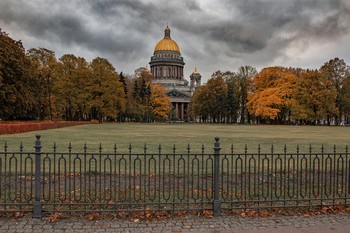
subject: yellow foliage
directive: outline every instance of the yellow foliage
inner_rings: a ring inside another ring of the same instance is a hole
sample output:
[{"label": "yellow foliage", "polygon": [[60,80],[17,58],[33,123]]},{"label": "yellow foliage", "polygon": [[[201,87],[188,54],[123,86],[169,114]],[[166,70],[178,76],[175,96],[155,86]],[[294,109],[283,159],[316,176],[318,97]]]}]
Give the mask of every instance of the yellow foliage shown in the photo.
[{"label": "yellow foliage", "polygon": [[156,84],[154,84],[151,86],[152,90],[151,103],[153,114],[157,117],[155,118],[165,119],[169,118],[170,106],[170,99],[166,94],[165,89],[163,86]]}]

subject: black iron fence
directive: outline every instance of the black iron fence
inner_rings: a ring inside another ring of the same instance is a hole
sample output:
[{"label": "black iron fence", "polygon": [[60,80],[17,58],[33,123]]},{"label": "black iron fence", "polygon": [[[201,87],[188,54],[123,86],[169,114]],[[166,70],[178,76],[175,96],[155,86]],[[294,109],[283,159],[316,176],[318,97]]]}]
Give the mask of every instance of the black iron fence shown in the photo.
[{"label": "black iron fence", "polygon": [[232,147],[231,153],[221,154],[219,138],[215,138],[214,149],[208,154],[203,146],[200,153],[193,153],[189,147],[186,153],[177,153],[175,146],[172,153],[163,153],[160,145],[157,153],[148,153],[146,145],[142,153],[133,153],[131,146],[126,154],[119,152],[115,146],[113,153],[102,152],[102,146],[97,153],[88,153],[86,145],[82,152],[73,152],[70,145],[67,152],[58,152],[56,146],[48,153],[41,150],[40,135],[35,142],[35,152],[25,152],[22,145],[18,152],[10,152],[5,144],[4,151],[0,153],[0,212],[33,212],[33,217],[41,217],[43,212],[55,212],[59,211],[74,212],[108,211],[115,212],[138,211],[213,210],[215,215],[220,215],[221,210],[307,207],[350,204],[350,160],[347,146],[343,152],[325,152],[323,148],[316,154],[311,149],[307,152],[300,152],[298,148],[295,153],[287,153],[286,147],[282,153],[275,153],[272,147],[271,153],[262,153],[259,147],[256,153],[248,153],[246,147],[243,153],[235,153]]}]

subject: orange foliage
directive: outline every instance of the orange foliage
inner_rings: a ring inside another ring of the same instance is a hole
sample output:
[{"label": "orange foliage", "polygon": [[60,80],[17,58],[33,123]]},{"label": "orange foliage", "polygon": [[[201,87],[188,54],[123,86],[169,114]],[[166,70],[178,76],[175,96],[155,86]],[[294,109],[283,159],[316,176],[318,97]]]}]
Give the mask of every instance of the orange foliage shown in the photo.
[{"label": "orange foliage", "polygon": [[281,67],[270,67],[268,68],[264,68],[261,72],[257,74],[252,83],[252,88],[254,91],[249,94],[248,97],[247,107],[250,113],[256,116],[259,116],[266,119],[276,119],[280,113],[284,110],[289,109],[293,103],[293,99],[292,97],[293,91],[297,77],[288,69]]}]

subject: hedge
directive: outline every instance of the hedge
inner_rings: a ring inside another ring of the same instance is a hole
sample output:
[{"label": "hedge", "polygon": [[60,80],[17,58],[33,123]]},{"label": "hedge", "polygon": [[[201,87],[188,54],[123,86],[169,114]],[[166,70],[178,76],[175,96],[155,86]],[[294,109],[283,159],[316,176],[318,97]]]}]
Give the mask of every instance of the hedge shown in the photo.
[{"label": "hedge", "polygon": [[51,129],[66,127],[72,126],[79,125],[89,124],[91,122],[73,121],[53,121],[33,122],[1,122],[0,120],[0,135],[3,134],[12,134],[33,131]]}]

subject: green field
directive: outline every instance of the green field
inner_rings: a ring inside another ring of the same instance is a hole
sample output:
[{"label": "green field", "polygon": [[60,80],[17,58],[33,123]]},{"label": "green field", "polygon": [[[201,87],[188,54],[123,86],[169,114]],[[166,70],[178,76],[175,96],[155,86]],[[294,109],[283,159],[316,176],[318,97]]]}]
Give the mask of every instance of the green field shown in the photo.
[{"label": "green field", "polygon": [[150,124],[134,123],[122,124],[113,123],[109,124],[95,124],[41,131],[9,135],[0,135],[0,143],[1,147],[0,151],[3,151],[3,145],[7,142],[10,151],[17,151],[21,141],[26,151],[31,151],[33,148],[36,134],[40,134],[42,137],[43,150],[52,150],[53,143],[56,142],[59,151],[66,151],[70,141],[72,143],[73,151],[82,151],[85,142],[89,151],[97,151],[100,143],[102,143],[103,151],[112,152],[116,142],[118,151],[127,152],[131,142],[133,152],[141,152],[146,143],[149,152],[156,152],[160,142],[164,152],[172,152],[172,148],[176,143],[177,152],[184,152],[190,143],[191,152],[196,152],[201,151],[202,143],[205,147],[207,152],[211,154],[215,137],[220,137],[222,152],[230,153],[232,143],[237,151],[243,152],[246,143],[248,147],[248,152],[255,152],[260,143],[263,151],[269,151],[273,143],[276,151],[282,152],[286,143],[289,152],[296,152],[296,145],[300,145],[302,151],[307,152],[311,143],[315,151],[319,151],[322,144],[324,145],[327,151],[332,151],[334,144],[342,151],[345,151],[345,146],[350,143],[350,127],[305,126],[230,125],[218,124]]}]

